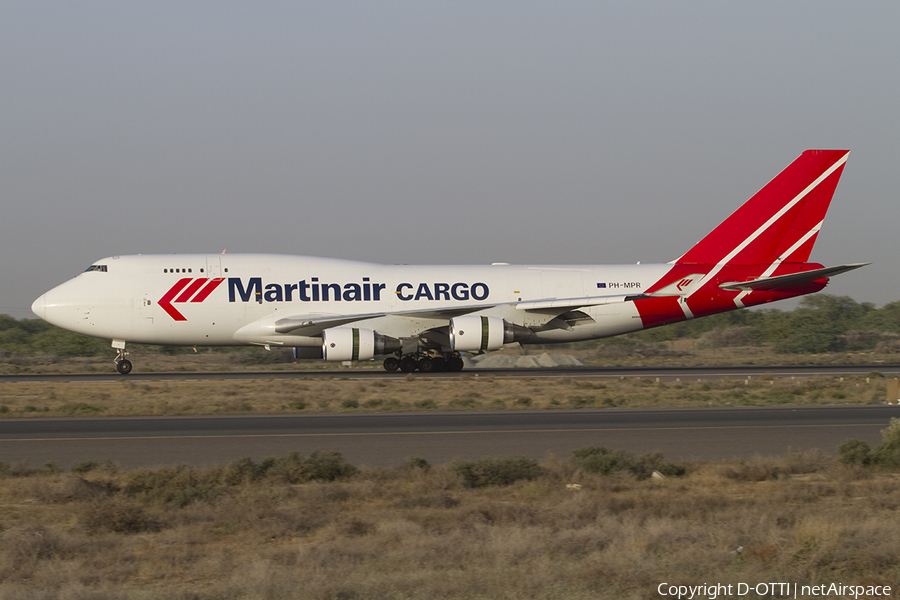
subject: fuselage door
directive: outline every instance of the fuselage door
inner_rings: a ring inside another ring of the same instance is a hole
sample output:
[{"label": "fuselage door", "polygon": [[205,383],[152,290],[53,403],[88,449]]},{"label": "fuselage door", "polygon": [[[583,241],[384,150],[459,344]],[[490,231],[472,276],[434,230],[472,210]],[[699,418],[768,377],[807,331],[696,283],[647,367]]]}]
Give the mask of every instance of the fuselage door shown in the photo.
[{"label": "fuselage door", "polygon": [[139,300],[139,312],[140,316],[145,318],[147,323],[152,324],[153,322],[153,314],[154,292],[147,290],[143,290],[139,295],[138,302]]},{"label": "fuselage door", "polygon": [[206,270],[207,276],[209,279],[221,277],[221,256],[213,256],[211,257],[207,257],[206,262],[207,266]]}]

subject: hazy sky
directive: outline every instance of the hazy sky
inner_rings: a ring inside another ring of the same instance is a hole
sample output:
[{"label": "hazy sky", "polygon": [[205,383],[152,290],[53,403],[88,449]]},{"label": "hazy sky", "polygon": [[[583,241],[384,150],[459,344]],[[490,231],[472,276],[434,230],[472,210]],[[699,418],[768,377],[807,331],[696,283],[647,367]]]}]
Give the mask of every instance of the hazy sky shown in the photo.
[{"label": "hazy sky", "polygon": [[873,266],[834,278],[826,291],[881,305],[900,298],[900,202],[900,47],[898,2],[463,2],[29,2],[0,2],[0,312],[29,318],[32,300],[104,256],[136,253],[263,252],[316,255],[396,263],[595,263],[665,262],[680,255],[807,148],[845,148],[853,150],[811,259],[828,265],[872,261]]}]

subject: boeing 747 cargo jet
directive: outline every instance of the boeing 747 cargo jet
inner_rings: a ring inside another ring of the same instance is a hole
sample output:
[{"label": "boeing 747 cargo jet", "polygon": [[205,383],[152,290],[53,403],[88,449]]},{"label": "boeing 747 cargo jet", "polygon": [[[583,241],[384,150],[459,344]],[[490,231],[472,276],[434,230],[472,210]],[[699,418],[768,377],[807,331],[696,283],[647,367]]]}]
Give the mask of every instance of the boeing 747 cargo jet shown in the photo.
[{"label": "boeing 747 cargo jet", "polygon": [[165,255],[112,256],[96,262],[76,277],[43,294],[31,307],[36,316],[67,330],[112,341],[117,370],[124,375],[132,370],[125,343],[201,346],[240,345],[293,348],[295,357],[343,361],[365,361],[381,355],[386,371],[460,371],[463,367],[462,352],[481,353],[512,344],[542,344],[602,338],[821,291],[830,277],[864,265],[850,264],[828,267],[808,260],[849,153],[843,150],[808,150],[685,254],[668,263],[625,265],[386,265],[347,260],[267,254]]}]

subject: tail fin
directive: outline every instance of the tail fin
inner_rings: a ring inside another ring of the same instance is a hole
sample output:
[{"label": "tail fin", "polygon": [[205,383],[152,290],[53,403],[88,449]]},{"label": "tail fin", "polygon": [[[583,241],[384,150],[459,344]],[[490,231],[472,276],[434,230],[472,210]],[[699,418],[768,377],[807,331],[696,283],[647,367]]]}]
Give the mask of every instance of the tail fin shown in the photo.
[{"label": "tail fin", "polygon": [[778,264],[784,262],[807,262],[816,238],[849,154],[848,150],[807,150],[709,234],[675,262],[682,265],[693,264],[721,265]]}]

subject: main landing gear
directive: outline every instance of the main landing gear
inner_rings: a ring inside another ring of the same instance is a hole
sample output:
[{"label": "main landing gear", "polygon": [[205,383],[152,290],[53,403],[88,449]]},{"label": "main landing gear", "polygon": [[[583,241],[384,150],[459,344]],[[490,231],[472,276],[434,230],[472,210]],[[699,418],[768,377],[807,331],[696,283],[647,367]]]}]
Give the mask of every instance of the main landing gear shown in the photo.
[{"label": "main landing gear", "polygon": [[463,360],[459,353],[453,353],[429,355],[427,354],[412,354],[401,357],[391,356],[385,358],[383,365],[385,370],[390,372],[401,371],[407,373],[418,371],[425,373],[434,372],[460,372],[464,366]]}]

